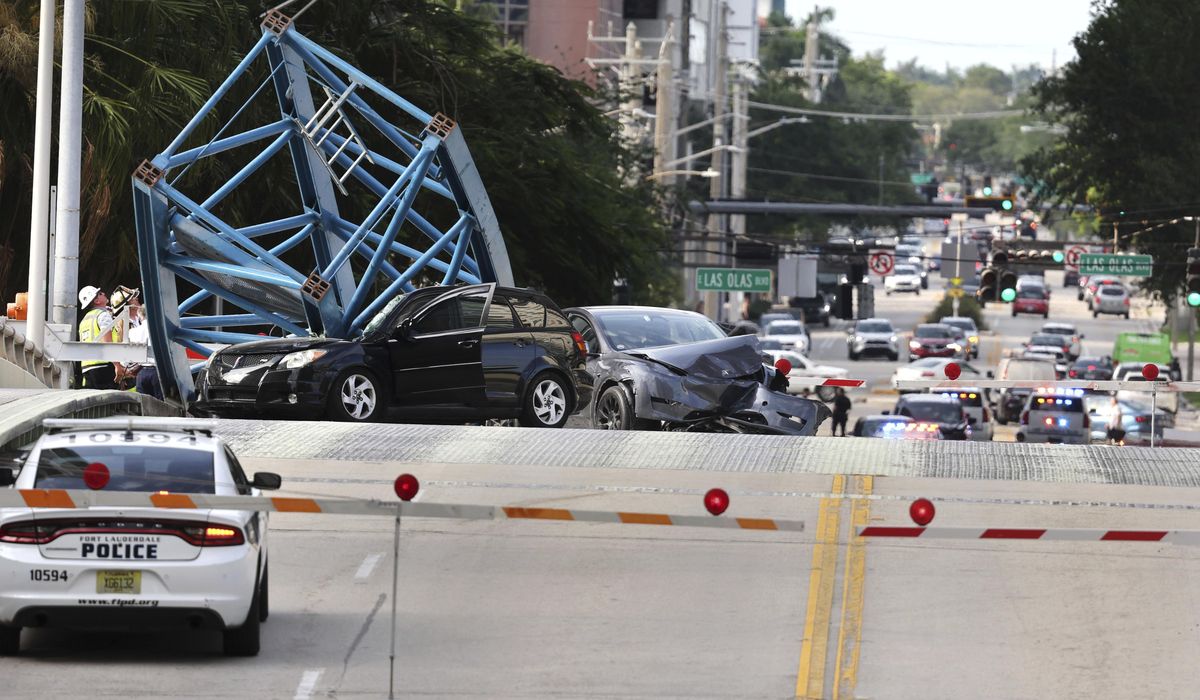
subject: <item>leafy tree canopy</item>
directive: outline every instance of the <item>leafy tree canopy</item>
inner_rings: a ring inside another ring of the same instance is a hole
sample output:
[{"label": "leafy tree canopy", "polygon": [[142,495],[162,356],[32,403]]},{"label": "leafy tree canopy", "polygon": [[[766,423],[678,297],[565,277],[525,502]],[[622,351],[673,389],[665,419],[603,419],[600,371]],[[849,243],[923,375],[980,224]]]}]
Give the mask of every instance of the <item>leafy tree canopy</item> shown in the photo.
[{"label": "leafy tree canopy", "polygon": [[1185,274],[1181,260],[1195,233],[1191,223],[1138,233],[1150,224],[1200,212],[1200,189],[1195,176],[1200,170],[1200,78],[1194,69],[1200,59],[1196,28],[1200,26],[1200,6],[1190,0],[1109,0],[1097,3],[1088,29],[1073,40],[1077,58],[1035,89],[1036,106],[1044,116],[1067,127],[1065,138],[1025,159],[1021,165],[1030,178],[1041,183],[1037,194],[1047,201],[1063,203],[1089,203],[1097,208],[1105,233],[1117,222],[1124,250],[1131,246],[1156,257],[1154,276],[1142,283],[1168,299],[1175,297]]}]

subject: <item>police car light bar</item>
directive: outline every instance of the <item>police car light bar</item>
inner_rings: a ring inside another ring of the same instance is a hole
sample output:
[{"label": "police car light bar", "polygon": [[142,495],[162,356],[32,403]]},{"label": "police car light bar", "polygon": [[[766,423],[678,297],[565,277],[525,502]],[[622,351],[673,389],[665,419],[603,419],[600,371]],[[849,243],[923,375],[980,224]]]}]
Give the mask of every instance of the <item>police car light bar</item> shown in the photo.
[{"label": "police car light bar", "polygon": [[[983,389],[1001,389],[1008,388],[1053,390],[1058,388],[1100,391],[1132,391],[1169,393],[1191,391],[1200,391],[1200,382],[1140,381],[1113,381],[1061,380],[1057,381],[1035,380],[983,380],[971,379],[964,386]],[[951,390],[945,378],[934,380],[898,380],[895,385],[899,389],[933,389],[941,391]]]},{"label": "police car light bar", "polygon": [[71,418],[47,418],[42,421],[43,427],[54,432],[73,430],[154,430],[200,432],[211,434],[217,425],[215,421],[175,417],[125,416],[93,419]]}]

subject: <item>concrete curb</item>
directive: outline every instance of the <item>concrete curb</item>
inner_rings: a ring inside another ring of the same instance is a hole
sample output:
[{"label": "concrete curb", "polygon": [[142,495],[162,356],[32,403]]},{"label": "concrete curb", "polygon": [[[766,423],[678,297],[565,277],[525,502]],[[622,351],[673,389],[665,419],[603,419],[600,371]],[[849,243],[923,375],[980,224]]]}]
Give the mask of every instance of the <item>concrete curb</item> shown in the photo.
[{"label": "concrete curb", "polygon": [[42,432],[41,421],[46,418],[95,418],[118,415],[178,416],[182,413],[172,406],[151,397],[126,391],[81,389],[55,391],[51,390],[14,400],[4,405],[3,415],[0,419],[0,449],[16,449],[33,442]]}]

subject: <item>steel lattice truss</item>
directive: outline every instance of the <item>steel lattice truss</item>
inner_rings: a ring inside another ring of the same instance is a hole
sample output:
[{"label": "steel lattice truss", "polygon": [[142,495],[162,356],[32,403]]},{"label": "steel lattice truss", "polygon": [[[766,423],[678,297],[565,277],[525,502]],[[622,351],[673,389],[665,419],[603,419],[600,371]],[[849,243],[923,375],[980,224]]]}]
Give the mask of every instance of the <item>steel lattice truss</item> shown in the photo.
[{"label": "steel lattice truss", "polygon": [[[158,369],[166,396],[185,405],[196,395],[192,374],[215,345],[262,339],[245,330],[272,327],[299,336],[353,337],[390,300],[418,282],[513,284],[507,253],[490,202],[460,131],[448,116],[428,114],[345,61],[298,33],[288,18],[274,10],[264,17],[263,35],[171,144],[133,173],[134,200],[142,282]],[[284,213],[282,203],[266,202],[262,209],[284,215],[269,221],[232,221],[222,216],[220,203],[273,159],[290,159],[298,190],[299,210]],[[187,193],[186,172],[196,161],[216,155],[245,165],[213,192]],[[258,87],[208,141],[194,145],[197,128],[215,113],[240,80]],[[279,119],[244,129],[239,118],[255,99],[275,102]],[[202,316],[198,310],[213,306],[214,295],[235,313]],[[360,210],[364,200],[370,203],[363,218],[345,219],[352,200]],[[179,279],[200,291],[180,299]]]}]

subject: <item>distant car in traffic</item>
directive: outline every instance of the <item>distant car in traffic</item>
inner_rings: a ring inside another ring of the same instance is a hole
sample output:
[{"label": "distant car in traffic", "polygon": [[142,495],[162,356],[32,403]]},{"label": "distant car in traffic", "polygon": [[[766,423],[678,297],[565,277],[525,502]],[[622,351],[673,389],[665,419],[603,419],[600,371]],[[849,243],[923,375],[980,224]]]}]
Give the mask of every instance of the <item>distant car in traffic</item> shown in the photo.
[{"label": "distant car in traffic", "polygon": [[1064,444],[1089,444],[1091,434],[1090,419],[1084,404],[1084,390],[1075,388],[1039,388],[1028,396],[1020,417],[1020,425],[1015,436],[1018,442]]},{"label": "distant car in traffic", "polygon": [[1094,299],[1097,292],[1101,287],[1110,286],[1123,286],[1123,282],[1120,277],[1112,276],[1094,275],[1087,279],[1086,285],[1083,289],[1083,299],[1087,304],[1089,312],[1093,309]]},{"label": "distant car in traffic", "polygon": [[978,328],[974,320],[970,317],[959,317],[947,316],[940,319],[939,323],[957,328],[961,330],[966,334],[967,348],[966,359],[977,359],[979,356],[980,338]]},{"label": "distant car in traffic", "polygon": [[[1002,380],[1028,380],[1052,382],[1057,379],[1055,364],[1052,358],[1003,358],[996,373],[996,378]],[[1009,422],[1018,420],[1025,403],[1032,390],[1021,388],[1001,388],[991,396],[995,409],[995,418],[1000,425],[1005,425]]]},{"label": "distant car in traffic", "polygon": [[940,324],[919,324],[914,330],[909,343],[909,359],[920,359],[930,357],[956,357],[962,355],[963,347],[957,340],[957,332],[953,327]]},{"label": "distant car in traffic", "polygon": [[908,392],[919,391],[910,389],[900,389],[898,382],[912,380],[940,380],[947,379],[945,372],[946,365],[953,363],[959,367],[961,380],[965,383],[975,380],[992,378],[993,374],[990,370],[985,372],[970,364],[953,358],[925,358],[897,367],[891,379],[891,386],[902,394]]},{"label": "distant car in traffic", "polygon": [[896,264],[891,275],[884,278],[885,295],[889,296],[893,293],[903,293],[910,292],[919,296],[922,286],[922,282],[920,274],[916,267],[910,264]]},{"label": "distant car in traffic", "polygon": [[919,422],[907,416],[898,416],[886,414],[880,414],[857,418],[852,435],[858,437],[877,438],[901,440],[936,441],[944,439],[938,423]]},{"label": "distant car in traffic", "polygon": [[[0,507],[0,651],[0,655],[18,655],[23,627],[95,628],[124,631],[160,629],[220,631],[226,656],[254,656],[260,651],[260,626],[269,616],[268,515],[262,511],[210,508],[71,507],[67,497],[63,508]],[[279,475],[263,471],[248,477],[231,449],[211,432],[215,424],[187,419],[122,417],[103,419],[49,419],[19,472],[0,467],[0,486],[65,495],[62,490],[103,489],[96,493],[142,492],[255,496],[281,486]],[[105,478],[101,487],[88,474],[99,466]]]},{"label": "distant car in traffic", "polygon": [[797,320],[791,319],[789,320],[777,320],[769,322],[763,329],[763,338],[777,340],[786,347],[790,346],[793,350],[802,354],[807,354],[810,349],[810,337],[804,323]]},{"label": "distant car in traffic", "polygon": [[1113,376],[1113,367],[1111,358],[1105,357],[1086,356],[1077,358],[1068,371],[1068,379],[1097,380],[1110,380]]},{"label": "distant car in traffic", "polygon": [[1012,303],[1011,316],[1016,317],[1019,313],[1042,315],[1044,318],[1048,317],[1049,305],[1049,300],[1044,287],[1029,285],[1016,291],[1016,297]]},{"label": "distant car in traffic", "polygon": [[847,347],[849,360],[856,361],[861,357],[873,355],[882,355],[893,361],[897,361],[899,357],[899,344],[900,340],[895,329],[889,320],[881,318],[873,318],[859,320],[847,330]]},{"label": "distant car in traffic", "polygon": [[232,345],[214,353],[198,377],[199,409],[219,415],[255,414],[362,422],[383,420],[388,414],[440,420],[516,419],[530,427],[561,427],[573,413],[587,406],[591,397],[584,339],[574,330],[561,309],[545,295],[525,289],[479,284],[453,287],[428,287],[395,297],[374,316],[358,338],[279,338]]},{"label": "distant car in traffic", "polygon": [[917,422],[937,424],[944,439],[951,440],[969,440],[971,431],[971,420],[963,408],[962,404],[957,398],[938,394],[907,394],[899,397],[892,412],[896,415],[912,417]]},{"label": "distant car in traffic", "polygon": [[958,399],[969,419],[972,428],[970,438],[976,441],[992,441],[994,434],[994,429],[987,403],[985,393],[980,387],[956,386],[935,387],[929,390],[930,394],[946,396]]},{"label": "distant car in traffic", "polygon": [[1101,314],[1122,316],[1126,319],[1130,318],[1131,297],[1123,285],[1101,285],[1093,296],[1091,305],[1093,318]]},{"label": "distant car in traffic", "polygon": [[1074,324],[1061,322],[1046,322],[1038,332],[1063,336],[1068,340],[1066,350],[1068,357],[1072,360],[1076,359],[1082,352],[1082,341],[1085,336],[1079,332]]}]

